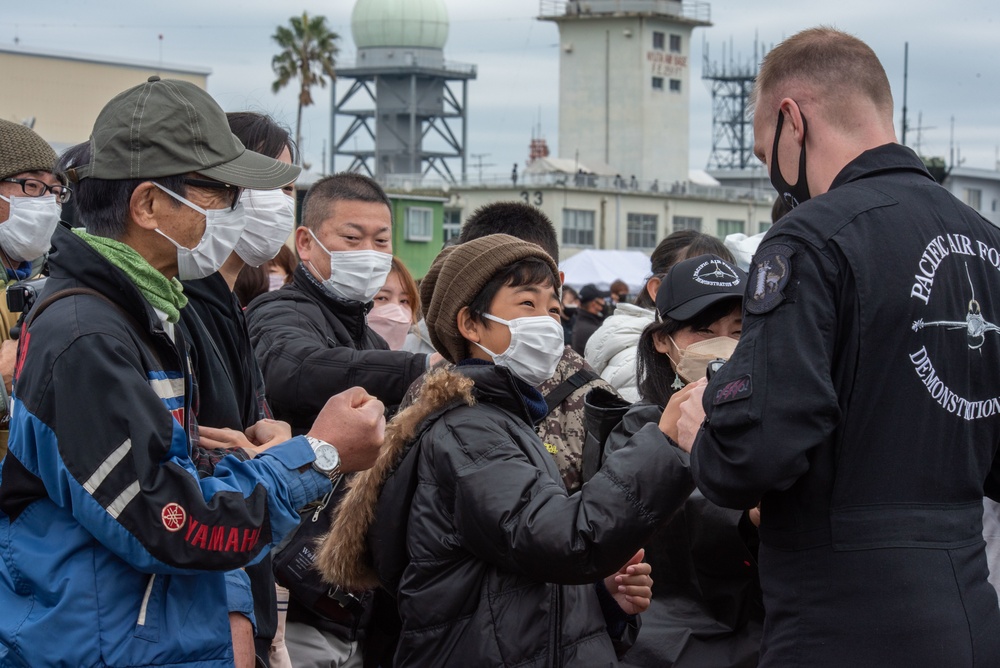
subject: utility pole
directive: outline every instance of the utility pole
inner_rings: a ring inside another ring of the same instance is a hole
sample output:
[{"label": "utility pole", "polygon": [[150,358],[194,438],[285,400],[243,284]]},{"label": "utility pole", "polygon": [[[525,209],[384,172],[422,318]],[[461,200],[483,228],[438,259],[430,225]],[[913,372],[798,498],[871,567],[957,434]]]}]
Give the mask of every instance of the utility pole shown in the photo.
[{"label": "utility pole", "polygon": [[908,75],[908,42],[904,42],[904,88],[903,95],[902,118],[902,144],[906,146],[907,124],[907,97]]},{"label": "utility pole", "polygon": [[481,184],[483,180],[483,168],[495,166],[493,163],[484,163],[483,159],[491,155],[490,153],[482,153],[478,154],[470,154],[470,156],[475,162],[475,167],[478,171],[479,181]]}]

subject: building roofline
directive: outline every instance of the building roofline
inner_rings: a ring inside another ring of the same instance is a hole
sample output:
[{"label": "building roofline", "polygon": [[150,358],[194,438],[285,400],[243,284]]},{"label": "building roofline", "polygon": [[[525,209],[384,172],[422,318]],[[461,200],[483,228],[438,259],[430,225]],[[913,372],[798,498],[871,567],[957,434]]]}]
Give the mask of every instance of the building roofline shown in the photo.
[{"label": "building roofline", "polygon": [[444,203],[448,202],[449,197],[445,196],[416,195],[411,193],[401,192],[394,190],[386,190],[386,195],[391,199],[405,200],[427,202],[435,202]]},{"label": "building roofline", "polygon": [[996,169],[969,167],[960,167],[956,166],[949,170],[949,177],[956,177],[977,178],[998,181],[1000,181],[1000,170]]},{"label": "building roofline", "polygon": [[377,76],[408,76],[413,75],[443,78],[449,80],[468,80],[477,78],[477,65],[471,64],[446,62],[441,67],[435,67],[418,64],[410,65],[363,65],[349,64],[337,68],[338,76],[360,80],[372,79]]},{"label": "building roofline", "polygon": [[0,53],[24,56],[69,60],[80,62],[113,65],[123,67],[181,74],[207,76],[212,73],[211,68],[143,60],[126,60],[119,57],[97,55],[49,49],[23,48],[17,45],[0,44]]},{"label": "building roofline", "polygon": [[535,18],[539,20],[560,23],[566,23],[578,21],[597,20],[633,19],[637,18],[650,19],[660,19],[668,22],[695,27],[711,27],[715,24],[710,21],[682,16],[657,12],[630,11],[602,14],[586,14],[553,16],[549,15],[540,15]]}]

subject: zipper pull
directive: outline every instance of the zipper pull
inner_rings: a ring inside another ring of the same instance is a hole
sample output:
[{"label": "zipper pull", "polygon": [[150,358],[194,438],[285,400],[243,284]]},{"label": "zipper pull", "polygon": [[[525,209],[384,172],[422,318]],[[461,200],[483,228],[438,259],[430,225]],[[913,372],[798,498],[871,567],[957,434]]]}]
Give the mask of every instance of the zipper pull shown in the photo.
[{"label": "zipper pull", "polygon": [[313,523],[317,522],[321,512],[325,509],[332,495],[332,491],[324,496],[314,512],[311,519]]}]

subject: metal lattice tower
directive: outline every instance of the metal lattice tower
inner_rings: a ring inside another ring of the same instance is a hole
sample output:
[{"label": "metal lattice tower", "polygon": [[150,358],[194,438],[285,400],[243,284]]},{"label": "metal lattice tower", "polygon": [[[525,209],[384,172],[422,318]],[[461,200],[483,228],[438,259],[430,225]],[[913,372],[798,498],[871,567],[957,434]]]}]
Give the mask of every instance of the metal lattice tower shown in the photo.
[{"label": "metal lattice tower", "polygon": [[[724,47],[722,63],[710,62],[707,45],[703,48],[704,54],[702,79],[709,83],[712,96],[713,127],[712,136],[712,150],[707,167],[711,169],[743,169],[754,161],[753,149],[753,126],[748,114],[748,105],[758,71],[756,59],[748,63],[735,62],[731,57],[727,62]],[[757,54],[756,43],[753,53]]]},{"label": "metal lattice tower", "polygon": [[[336,156],[351,158],[347,170],[367,173],[383,182],[396,178],[417,182],[432,173],[453,184],[457,179],[449,162],[459,162],[459,177],[465,180],[467,165],[467,117],[468,81],[476,78],[476,66],[445,61],[443,50],[448,34],[448,17],[443,0],[357,0],[352,13],[351,29],[358,51],[355,63],[338,69],[339,80],[353,79],[344,95],[338,101],[335,82],[333,96],[331,164],[336,172]],[[337,117],[348,119],[343,134],[337,135]]]},{"label": "metal lattice tower", "polygon": [[[449,182],[465,179],[467,170],[467,85],[476,75],[474,66],[457,67],[449,64],[449,68],[392,67],[340,69],[338,80],[354,79],[341,100],[334,99],[334,116],[349,119],[342,135],[336,138],[332,151],[334,156],[345,156],[351,159],[345,171],[361,171],[381,180],[391,175],[426,176],[432,172]],[[456,177],[449,164],[452,158],[460,161],[460,172]],[[441,147],[435,151],[424,144],[430,139]],[[457,94],[453,87],[456,81],[462,85]]]}]

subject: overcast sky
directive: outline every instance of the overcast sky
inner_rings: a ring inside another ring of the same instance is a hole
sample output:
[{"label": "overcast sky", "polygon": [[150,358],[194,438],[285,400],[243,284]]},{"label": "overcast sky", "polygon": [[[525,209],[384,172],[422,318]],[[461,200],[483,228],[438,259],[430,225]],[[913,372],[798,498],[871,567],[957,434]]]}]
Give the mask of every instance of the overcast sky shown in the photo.
[{"label": "overcast sky", "polygon": [[[723,47],[749,60],[755,40],[771,46],[801,29],[825,23],[855,34],[873,47],[886,68],[896,100],[896,125],[899,132],[902,102],[904,42],[909,42],[909,145],[916,145],[918,123],[922,154],[948,156],[953,116],[955,146],[967,167],[996,168],[1000,147],[1000,4],[995,0],[934,1],[846,0],[819,3],[802,0],[718,0],[710,2],[713,27],[696,29],[692,42],[691,167],[703,168],[708,160],[711,142],[711,104],[708,86],[701,80],[703,39],[715,61],[721,58]],[[128,59],[159,60],[174,63],[212,68],[207,88],[227,111],[246,109],[268,112],[294,129],[296,106],[294,85],[277,95],[271,93],[274,28],[302,10],[327,16],[330,26],[341,35],[341,58],[353,62],[355,53],[349,24],[353,0],[240,0],[144,2],[133,0],[48,0],[41,4],[4,2],[0,44],[10,45],[17,39],[23,48],[55,49]],[[509,173],[511,163],[524,163],[533,128],[537,123],[555,151],[558,137],[558,36],[556,24],[537,21],[539,0],[446,0],[451,24],[445,58],[478,65],[478,79],[470,84],[469,154],[483,154],[484,173]],[[318,103],[304,112],[304,159],[319,169],[329,132],[330,95],[327,89],[314,94]]]}]

